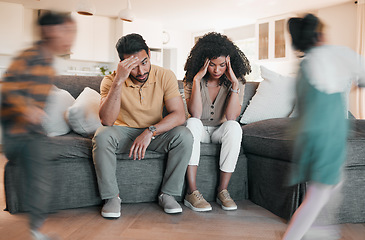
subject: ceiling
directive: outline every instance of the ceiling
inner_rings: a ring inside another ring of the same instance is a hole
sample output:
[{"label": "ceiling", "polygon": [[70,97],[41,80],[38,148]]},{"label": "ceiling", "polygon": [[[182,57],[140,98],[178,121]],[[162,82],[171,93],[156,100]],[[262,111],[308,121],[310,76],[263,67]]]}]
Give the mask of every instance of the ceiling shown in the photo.
[{"label": "ceiling", "polygon": [[[162,22],[164,28],[169,30],[173,28],[183,30],[195,32],[213,29],[225,29],[254,23],[257,19],[294,12],[303,12],[348,2],[354,2],[354,0],[178,0],[131,0],[132,9],[136,18],[153,21]],[[22,3],[25,8],[40,9],[51,9],[61,11],[74,11],[79,0],[0,0],[4,2]],[[116,17],[120,10],[127,7],[127,0],[90,0],[94,2],[96,9],[96,15],[112,17]]]}]

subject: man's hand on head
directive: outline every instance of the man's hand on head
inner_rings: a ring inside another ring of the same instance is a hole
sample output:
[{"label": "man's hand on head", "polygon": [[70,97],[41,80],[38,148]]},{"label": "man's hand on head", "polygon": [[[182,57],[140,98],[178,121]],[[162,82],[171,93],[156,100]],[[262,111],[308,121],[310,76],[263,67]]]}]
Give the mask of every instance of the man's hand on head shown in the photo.
[{"label": "man's hand on head", "polygon": [[127,58],[122,61],[119,62],[117,67],[116,76],[116,80],[121,83],[125,81],[129,76],[131,71],[134,67],[138,66],[138,62],[139,58],[135,56],[130,56],[132,57]]}]

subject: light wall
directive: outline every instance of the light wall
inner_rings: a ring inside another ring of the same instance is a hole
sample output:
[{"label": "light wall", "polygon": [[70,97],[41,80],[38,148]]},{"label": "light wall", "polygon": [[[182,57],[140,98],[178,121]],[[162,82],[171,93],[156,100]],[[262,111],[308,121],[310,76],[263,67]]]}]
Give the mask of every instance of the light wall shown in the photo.
[{"label": "light wall", "polygon": [[[326,30],[328,43],[330,44],[347,46],[356,51],[356,36],[357,6],[352,2],[347,3],[339,5],[318,10],[318,17],[327,25],[328,25]],[[360,118],[359,111],[357,92],[356,88],[353,88],[350,93],[349,100],[349,110],[353,113],[356,118]]]},{"label": "light wall", "polygon": [[233,41],[238,41],[244,39],[250,38],[254,38],[255,36],[255,24],[249,24],[251,25],[247,25],[239,27],[227,29],[226,29],[222,32]]},{"label": "light wall", "polygon": [[317,10],[317,16],[325,23],[326,27],[327,40],[329,44],[340,45],[348,46],[354,50],[356,50],[356,5],[353,1],[348,3],[342,4],[331,7]]},{"label": "light wall", "polygon": [[176,64],[171,64],[177,68],[175,69],[171,69],[176,75],[176,76],[178,80],[182,80],[183,79],[185,74],[184,67],[187,58],[193,45],[193,39],[192,34],[191,32],[183,31],[178,31],[174,29],[166,29],[164,30],[168,35],[169,39],[167,43],[163,45],[163,49],[170,49],[175,50],[171,52],[174,52],[176,49]]},{"label": "light wall", "polygon": [[[347,3],[321,9],[305,10],[305,12],[311,12],[317,15],[321,19],[322,19],[327,26],[327,36],[329,44],[342,45],[347,46],[355,50],[356,48],[356,6],[353,1]],[[176,74],[178,79],[183,79],[185,73],[183,69],[187,57],[194,44],[194,37],[203,35],[208,32],[215,31],[225,34],[235,41],[238,41],[245,38],[252,37],[253,33],[252,25],[247,25],[236,28],[219,30],[210,29],[205,31],[197,32],[184,32],[174,29],[164,29],[169,35],[170,39],[168,43],[163,45],[163,48],[171,49],[177,49],[177,60],[176,69],[172,69]],[[278,68],[278,71],[284,74],[292,75],[296,68],[292,67],[293,65],[297,65],[297,59],[290,58],[283,62],[290,65],[289,70],[282,69],[283,64],[279,61],[266,61],[264,65],[270,65],[270,68]],[[299,15],[302,13],[296,13]]]}]

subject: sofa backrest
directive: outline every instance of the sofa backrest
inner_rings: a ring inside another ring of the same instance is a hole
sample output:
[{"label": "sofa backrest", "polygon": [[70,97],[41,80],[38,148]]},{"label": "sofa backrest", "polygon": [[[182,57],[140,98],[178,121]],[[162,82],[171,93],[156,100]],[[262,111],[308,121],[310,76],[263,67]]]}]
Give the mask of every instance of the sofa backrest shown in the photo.
[{"label": "sofa backrest", "polygon": [[[55,78],[55,85],[60,88],[66,90],[75,98],[83,91],[85,87],[89,87],[100,93],[100,84],[104,76],[80,76],[62,75]],[[245,85],[245,89],[244,98],[241,111],[241,115],[243,113],[252,97],[255,95],[259,82],[247,82]],[[181,93],[183,93],[183,83],[180,79],[178,82],[179,88]]]},{"label": "sofa backrest", "polygon": [[66,75],[56,76],[54,84],[59,88],[66,90],[76,99],[79,95],[84,89],[86,87],[90,87],[90,88],[95,90],[100,93],[100,84],[103,78],[103,76],[78,76]]},{"label": "sofa backrest", "polygon": [[245,87],[244,93],[244,97],[242,105],[240,117],[242,117],[241,116],[247,107],[249,103],[249,102],[255,94],[257,89],[259,85],[259,82],[246,82]]}]

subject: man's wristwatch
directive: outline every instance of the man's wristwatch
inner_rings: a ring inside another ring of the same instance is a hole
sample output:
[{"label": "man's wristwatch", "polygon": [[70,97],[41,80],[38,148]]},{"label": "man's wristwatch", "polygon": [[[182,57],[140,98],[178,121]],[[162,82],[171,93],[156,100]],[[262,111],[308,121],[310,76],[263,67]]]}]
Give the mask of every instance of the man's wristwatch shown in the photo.
[{"label": "man's wristwatch", "polygon": [[147,129],[153,133],[152,138],[153,139],[155,139],[156,134],[156,130],[157,130],[155,126],[152,125],[148,127],[149,128]]}]

